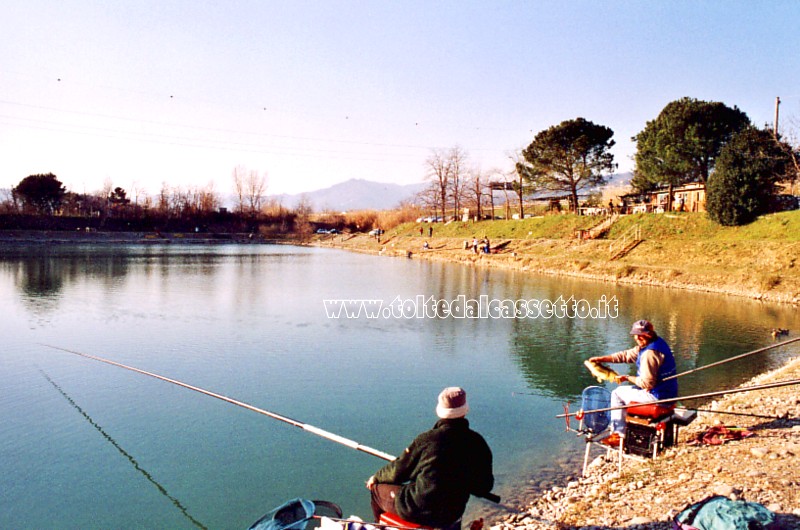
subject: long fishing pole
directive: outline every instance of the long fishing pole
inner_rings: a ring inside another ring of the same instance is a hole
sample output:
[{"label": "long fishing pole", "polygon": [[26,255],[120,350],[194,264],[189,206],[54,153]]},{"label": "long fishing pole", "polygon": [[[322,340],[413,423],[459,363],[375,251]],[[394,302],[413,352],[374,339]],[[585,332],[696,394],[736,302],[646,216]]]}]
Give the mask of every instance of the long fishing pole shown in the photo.
[{"label": "long fishing pole", "polygon": [[151,372],[92,355],[46,344],[41,345],[47,347],[101,362],[161,380],[226,402],[269,417],[289,424],[332,441],[388,461],[393,461],[396,457],[317,427],[293,419],[246,403],[220,394]]},{"label": "long fishing pole", "polygon": [[785,345],[798,341],[800,341],[800,337],[795,338],[771,345],[752,351],[748,352],[697,368],[693,369],[671,376],[664,378],[663,381],[669,380],[716,366],[766,351]]},{"label": "long fishing pole", "polygon": [[[391,462],[397,458],[394,456],[309,424],[301,422],[285,416],[259,408],[241,401],[198,387],[154,373],[96,356],[47,344],[40,344],[43,346],[69,353],[115,366],[173,384],[203,394],[252,411],[289,424],[329,440]],[[478,496],[495,503],[500,503],[500,497],[492,493]]]},{"label": "long fishing pole", "polygon": [[800,379],[794,379],[792,380],[782,381],[768,384],[758,385],[736,389],[719,391],[702,394],[672,398],[643,403],[631,404],[613,407],[609,407],[556,415],[556,418],[562,418],[572,416],[579,414],[587,414],[592,413],[626,409],[639,406],[646,405],[673,403],[680,401],[685,401],[738,393],[758,390],[762,390],[780,387],[800,384]]},{"label": "long fishing pole", "polygon": [[772,416],[738,412],[727,411],[708,409],[691,408],[681,407],[683,409],[691,411],[712,413],[714,414],[729,415],[749,417],[759,418],[764,419],[779,420],[787,418],[788,414],[785,416]]}]

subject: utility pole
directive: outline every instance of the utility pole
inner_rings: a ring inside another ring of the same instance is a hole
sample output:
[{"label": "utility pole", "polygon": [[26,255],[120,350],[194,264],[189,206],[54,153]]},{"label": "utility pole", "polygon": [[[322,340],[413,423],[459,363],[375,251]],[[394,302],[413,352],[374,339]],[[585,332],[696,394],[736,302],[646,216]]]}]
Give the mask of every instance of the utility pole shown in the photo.
[{"label": "utility pole", "polygon": [[775,138],[778,139],[778,133],[779,113],[780,97],[776,97],[775,108],[774,134]]}]

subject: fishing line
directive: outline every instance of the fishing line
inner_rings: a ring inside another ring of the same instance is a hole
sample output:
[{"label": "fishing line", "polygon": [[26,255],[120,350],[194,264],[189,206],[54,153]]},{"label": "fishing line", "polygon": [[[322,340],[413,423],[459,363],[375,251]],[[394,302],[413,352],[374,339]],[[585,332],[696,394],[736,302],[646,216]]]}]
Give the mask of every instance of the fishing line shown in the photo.
[{"label": "fishing line", "polygon": [[187,509],[178,499],[173,496],[158,482],[153,477],[147,470],[143,469],[134,457],[123,448],[98,424],[43,370],[39,369],[40,372],[47,380],[89,423],[93,427],[121,454],[132,464],[135,469],[157,488],[159,492],[172,502],[193,525],[204,530],[208,528],[189,514]]}]

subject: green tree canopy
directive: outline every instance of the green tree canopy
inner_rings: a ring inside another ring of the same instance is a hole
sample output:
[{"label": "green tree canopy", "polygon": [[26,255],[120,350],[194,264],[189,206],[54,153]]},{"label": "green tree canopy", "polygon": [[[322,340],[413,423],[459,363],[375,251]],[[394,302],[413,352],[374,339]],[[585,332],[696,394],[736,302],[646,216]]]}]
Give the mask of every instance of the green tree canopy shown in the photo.
[{"label": "green tree canopy", "polygon": [[110,195],[108,199],[111,203],[116,204],[126,204],[130,203],[130,199],[127,198],[127,194],[125,190],[120,187],[116,187]]},{"label": "green tree canopy", "polygon": [[725,226],[735,226],[752,222],[757,216],[767,212],[770,200],[777,190],[776,184],[785,177],[785,173],[791,164],[790,153],[786,146],[777,141],[771,132],[749,127],[735,135],[721,151],[716,166],[707,183],[707,212],[711,219]]},{"label": "green tree canopy", "polygon": [[706,182],[723,147],[733,135],[751,125],[748,116],[736,107],[731,108],[720,102],[710,102],[689,98],[683,98],[667,104],[655,120],[649,121],[641,132],[632,138],[637,144],[634,176],[632,184],[636,189],[646,191],[662,185],[675,186],[690,182]]},{"label": "green tree canopy", "polygon": [[66,192],[66,189],[53,173],[41,174],[31,175],[23,179],[16,187],[12,188],[12,192],[15,197],[22,201],[27,208],[31,208],[40,213],[49,215],[55,212],[60,206],[62,200]]},{"label": "green tree canopy", "polygon": [[524,179],[540,188],[569,193],[572,209],[577,208],[579,191],[604,184],[606,180],[605,172],[613,171],[615,166],[610,148],[616,143],[612,140],[613,130],[580,117],[575,119],[566,121],[538,133],[531,144],[521,152],[524,159],[517,164],[517,170]]}]

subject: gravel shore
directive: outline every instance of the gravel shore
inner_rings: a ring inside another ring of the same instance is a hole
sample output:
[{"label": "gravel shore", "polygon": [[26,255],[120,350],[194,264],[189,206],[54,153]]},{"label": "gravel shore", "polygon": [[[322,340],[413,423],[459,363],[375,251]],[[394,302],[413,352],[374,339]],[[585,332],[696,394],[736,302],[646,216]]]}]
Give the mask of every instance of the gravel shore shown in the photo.
[{"label": "gravel shore", "polygon": [[[581,529],[670,529],[672,517],[691,504],[714,494],[761,503],[777,515],[777,529],[800,529],[800,398],[797,385],[771,389],[727,395],[702,407],[720,412],[700,412],[696,421],[680,431],[679,442],[653,460],[624,459],[621,476],[618,472],[617,453],[595,449],[585,477],[580,477],[580,464],[575,470],[574,476],[530,499],[519,511],[486,523],[494,530]],[[742,387],[800,378],[800,350],[790,345],[785,347],[786,366],[756,377]],[[711,427],[720,424],[747,428],[754,436],[718,445],[691,445],[687,444]],[[766,416],[770,418],[720,414],[722,411]]]}]

